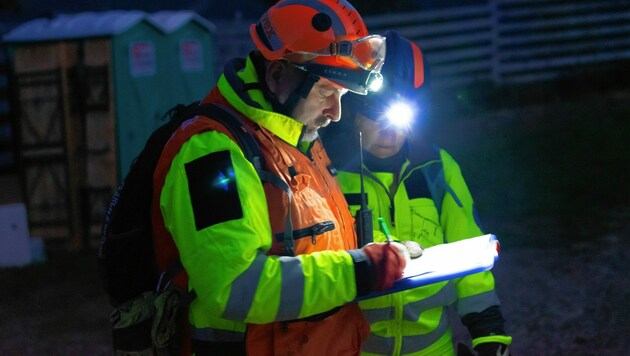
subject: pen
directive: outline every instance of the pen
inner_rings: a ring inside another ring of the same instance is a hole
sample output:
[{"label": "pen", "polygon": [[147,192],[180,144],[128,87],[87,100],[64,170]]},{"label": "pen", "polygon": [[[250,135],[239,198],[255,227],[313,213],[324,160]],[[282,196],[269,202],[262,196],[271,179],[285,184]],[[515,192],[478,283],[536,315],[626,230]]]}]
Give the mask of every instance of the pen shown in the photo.
[{"label": "pen", "polygon": [[387,240],[387,244],[388,243],[394,242],[393,241],[391,237],[390,231],[386,223],[382,217],[379,217],[378,219],[378,223],[381,231],[385,234]]}]

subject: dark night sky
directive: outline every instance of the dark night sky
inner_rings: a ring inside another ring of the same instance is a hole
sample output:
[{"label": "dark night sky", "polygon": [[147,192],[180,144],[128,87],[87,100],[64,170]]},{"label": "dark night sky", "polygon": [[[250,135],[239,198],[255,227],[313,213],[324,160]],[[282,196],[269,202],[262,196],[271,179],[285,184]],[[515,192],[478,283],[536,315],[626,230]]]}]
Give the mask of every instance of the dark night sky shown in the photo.
[{"label": "dark night sky", "polygon": [[[100,11],[114,9],[122,9],[126,10],[137,9],[149,12],[164,10],[173,10],[186,9],[195,11],[203,16],[214,20],[223,19],[232,19],[238,11],[243,18],[256,18],[261,15],[268,6],[276,1],[272,0],[180,0],[176,1],[168,0],[106,0],[102,1],[84,0],[50,0],[46,1],[36,0],[2,0],[0,7],[0,22],[11,22],[22,21],[34,18],[52,16],[63,13],[73,13],[87,11]],[[377,13],[416,10],[434,9],[440,7],[460,5],[471,5],[477,3],[485,3],[485,0],[392,0],[387,2],[380,0],[356,0],[352,3],[364,16]]]}]

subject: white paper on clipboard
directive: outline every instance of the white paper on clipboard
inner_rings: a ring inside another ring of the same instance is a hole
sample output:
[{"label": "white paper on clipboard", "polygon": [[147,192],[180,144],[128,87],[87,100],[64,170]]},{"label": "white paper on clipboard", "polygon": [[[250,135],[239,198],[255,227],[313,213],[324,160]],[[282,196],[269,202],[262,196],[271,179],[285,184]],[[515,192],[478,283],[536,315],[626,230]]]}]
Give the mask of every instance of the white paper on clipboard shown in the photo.
[{"label": "white paper on clipboard", "polygon": [[392,288],[383,292],[374,292],[356,299],[359,300],[369,299],[434,283],[488,270],[492,268],[498,259],[499,243],[495,235],[489,234],[459,241],[435,246],[425,249],[422,256],[408,262],[402,279],[396,282]]}]

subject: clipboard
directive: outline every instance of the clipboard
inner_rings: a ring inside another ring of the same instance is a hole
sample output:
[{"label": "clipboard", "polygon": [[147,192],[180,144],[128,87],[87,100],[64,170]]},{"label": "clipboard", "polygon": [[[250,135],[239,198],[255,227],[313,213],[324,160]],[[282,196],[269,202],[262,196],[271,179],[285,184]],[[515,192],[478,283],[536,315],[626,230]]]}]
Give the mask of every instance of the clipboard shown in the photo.
[{"label": "clipboard", "polygon": [[425,249],[419,258],[408,261],[402,279],[396,282],[391,289],[380,292],[373,292],[358,298],[354,301],[365,300],[431,284],[492,269],[498,258],[500,247],[498,239],[492,233],[455,242],[438,245]]}]

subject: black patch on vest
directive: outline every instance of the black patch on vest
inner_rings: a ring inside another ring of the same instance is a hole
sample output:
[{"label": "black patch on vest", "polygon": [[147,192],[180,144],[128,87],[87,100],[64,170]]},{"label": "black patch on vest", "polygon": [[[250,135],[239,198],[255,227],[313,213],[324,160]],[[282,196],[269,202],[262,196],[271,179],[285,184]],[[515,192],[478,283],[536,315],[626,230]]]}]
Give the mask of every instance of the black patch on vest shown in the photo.
[{"label": "black patch on vest", "polygon": [[[361,205],[361,193],[346,193],[348,194],[344,194],[346,200],[349,206],[350,205]],[[366,192],[365,195],[366,205],[368,202],[368,195]]]},{"label": "black patch on vest", "polygon": [[425,198],[431,198],[431,194],[424,174],[421,169],[416,169],[405,181],[405,187],[408,195],[408,199]]},{"label": "black patch on vest", "polygon": [[190,197],[194,214],[196,230],[198,231],[218,223],[242,218],[243,214],[238,194],[235,175],[229,151],[212,153],[185,164],[185,168],[188,181]]}]

